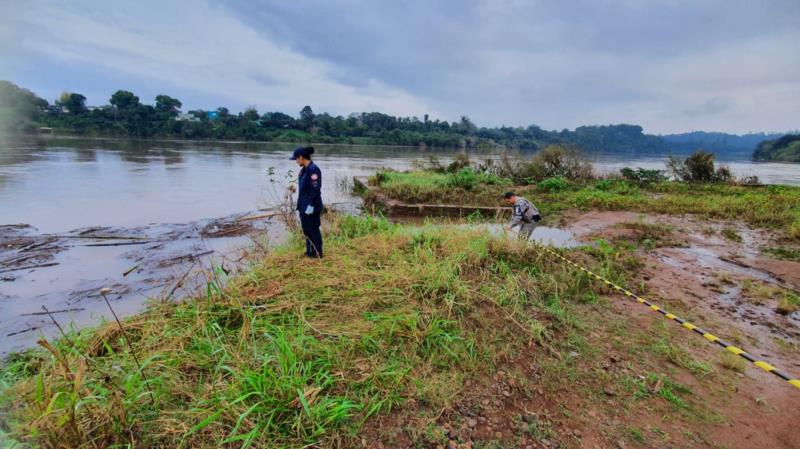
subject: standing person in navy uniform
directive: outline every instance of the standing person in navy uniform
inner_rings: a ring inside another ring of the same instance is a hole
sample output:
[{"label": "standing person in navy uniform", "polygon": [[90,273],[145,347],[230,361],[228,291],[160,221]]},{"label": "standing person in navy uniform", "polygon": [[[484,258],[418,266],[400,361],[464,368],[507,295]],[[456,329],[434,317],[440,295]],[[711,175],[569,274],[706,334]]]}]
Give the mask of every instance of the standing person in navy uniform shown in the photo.
[{"label": "standing person in navy uniform", "polygon": [[306,256],[313,258],[323,258],[323,243],[320,228],[320,218],[323,208],[321,196],[321,169],[311,160],[311,156],[314,152],[314,147],[297,147],[290,159],[295,161],[301,168],[298,177],[298,196],[297,207],[300,217],[301,227],[306,240]]}]

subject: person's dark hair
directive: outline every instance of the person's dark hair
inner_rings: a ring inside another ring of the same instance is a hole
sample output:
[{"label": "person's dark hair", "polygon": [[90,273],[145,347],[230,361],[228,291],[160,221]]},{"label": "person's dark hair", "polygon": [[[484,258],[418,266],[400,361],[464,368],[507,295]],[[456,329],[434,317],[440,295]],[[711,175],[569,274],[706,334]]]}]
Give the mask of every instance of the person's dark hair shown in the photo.
[{"label": "person's dark hair", "polygon": [[504,196],[503,194],[504,199],[509,199],[515,196],[515,193],[511,191],[507,191],[509,192],[505,192]]},{"label": "person's dark hair", "polygon": [[311,158],[311,156],[315,151],[314,147],[309,146],[304,148],[304,155],[303,155],[305,158],[310,160]]}]

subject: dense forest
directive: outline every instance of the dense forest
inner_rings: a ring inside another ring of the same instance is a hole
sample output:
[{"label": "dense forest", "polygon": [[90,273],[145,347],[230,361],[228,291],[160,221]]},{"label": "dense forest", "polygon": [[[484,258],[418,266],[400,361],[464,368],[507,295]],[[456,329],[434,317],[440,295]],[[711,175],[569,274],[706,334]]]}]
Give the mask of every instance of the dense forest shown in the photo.
[{"label": "dense forest", "polygon": [[760,142],[781,137],[781,133],[750,133],[742,135],[736,135],[725,133],[715,132],[693,131],[685,133],[665,135],[661,136],[670,146],[673,151],[683,150],[692,151],[698,148],[702,148],[708,151],[717,153],[720,152],[735,153],[738,155],[749,157]]},{"label": "dense forest", "polygon": [[167,95],[157,95],[152,105],[144,103],[132,92],[120,90],[111,95],[108,104],[98,107],[87,106],[85,95],[65,92],[52,104],[28,90],[7,81],[0,81],[0,127],[8,132],[33,133],[45,131],[78,135],[161,138],[369,144],[412,145],[477,148],[499,146],[524,150],[535,150],[551,144],[566,144],[591,152],[603,151],[662,154],[668,152],[690,152],[698,148],[691,143],[670,141],[660,136],[644,134],[642,127],[628,124],[578,127],[574,130],[548,131],[534,125],[523,127],[477,127],[466,115],[453,122],[429,118],[427,114],[422,117],[397,117],[377,112],[352,113],[346,117],[314,112],[310,106],[304,106],[296,117],[282,112],[260,112],[253,108],[234,114],[224,107],[213,110],[193,110],[182,113],[182,101]]},{"label": "dense forest", "polygon": [[753,160],[758,161],[800,162],[800,134],[787,134],[777,139],[760,142],[753,154]]}]

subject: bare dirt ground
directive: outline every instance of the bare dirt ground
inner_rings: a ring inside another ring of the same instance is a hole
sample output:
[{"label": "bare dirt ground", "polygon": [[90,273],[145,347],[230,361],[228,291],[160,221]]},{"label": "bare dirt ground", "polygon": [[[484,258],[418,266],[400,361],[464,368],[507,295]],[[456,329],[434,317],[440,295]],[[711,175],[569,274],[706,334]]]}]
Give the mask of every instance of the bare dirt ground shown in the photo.
[{"label": "bare dirt ground", "polygon": [[[645,284],[644,293],[658,303],[680,312],[693,322],[721,338],[738,345],[755,356],[776,366],[795,378],[800,377],[800,313],[795,312],[785,315],[777,312],[778,302],[786,290],[797,292],[800,288],[800,263],[775,259],[763,254],[762,249],[776,244],[777,238],[769,231],[748,228],[738,223],[707,221],[691,217],[651,216],[620,212],[593,212],[564,219],[573,222],[568,226],[584,241],[594,238],[619,238],[619,223],[640,221],[670,226],[673,230],[672,240],[679,247],[665,246],[646,253],[646,267],[642,273]],[[782,380],[747,363],[745,367],[735,395],[728,400],[710,399],[717,404],[729,427],[710,427],[707,434],[724,447],[800,447],[800,434],[797,430],[800,414],[797,404],[800,392]],[[693,339],[700,340],[701,346],[689,347],[698,359],[715,360],[719,348],[680,328],[673,326]],[[734,240],[721,235],[724,229],[734,229],[742,241]],[[637,315],[642,310],[658,319],[663,319],[640,305]],[[632,311],[633,307],[625,307],[626,311]]]},{"label": "bare dirt ground", "polygon": [[[623,296],[610,293],[604,300],[582,309],[588,323],[582,348],[555,358],[536,345],[504,362],[491,378],[466,379],[463,389],[433,423],[413,414],[414,406],[372,421],[363,430],[363,447],[502,448],[651,448],[800,448],[800,406],[800,391],[779,378],[729,354],[694,333]],[[585,213],[574,212],[562,216],[561,227],[572,231],[580,242],[590,243],[598,239],[615,242],[633,242],[644,265],[628,288],[723,339],[733,343],[795,378],[800,377],[800,312],[778,313],[778,304],[783,294],[800,289],[800,264],[764,256],[761,249],[777,243],[778,237],[765,230],[748,229],[737,223],[706,221],[699,218],[596,211]],[[631,223],[652,225],[668,231],[653,245],[642,249],[641,235]]]}]

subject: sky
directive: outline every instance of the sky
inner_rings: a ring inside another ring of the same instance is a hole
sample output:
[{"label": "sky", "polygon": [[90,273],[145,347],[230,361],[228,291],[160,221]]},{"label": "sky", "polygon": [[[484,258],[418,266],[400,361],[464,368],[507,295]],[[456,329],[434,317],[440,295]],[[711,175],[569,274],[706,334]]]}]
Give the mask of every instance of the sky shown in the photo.
[{"label": "sky", "polygon": [[0,78],[28,88],[52,102],[63,91],[83,93],[90,105],[103,105],[118,88],[132,91],[148,104],[160,93],[181,99],[184,110],[226,107],[236,112],[253,105],[261,112],[280,111],[296,115],[304,105],[336,115],[374,111],[396,115],[438,118],[453,121],[467,114],[478,126],[540,126],[548,130],[617,123],[640,124],[646,132],[659,134],[700,130],[738,133],[800,129],[800,0],[569,0],[500,0],[388,1],[370,0],[306,1],[114,1],[0,0]]}]

